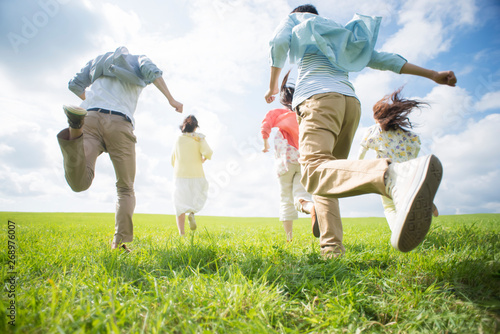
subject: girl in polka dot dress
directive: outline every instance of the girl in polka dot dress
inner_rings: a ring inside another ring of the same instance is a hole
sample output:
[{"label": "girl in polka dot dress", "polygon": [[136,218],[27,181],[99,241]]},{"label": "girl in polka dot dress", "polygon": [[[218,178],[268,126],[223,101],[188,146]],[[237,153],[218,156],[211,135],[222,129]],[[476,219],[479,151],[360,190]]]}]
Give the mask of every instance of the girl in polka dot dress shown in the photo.
[{"label": "girl in polka dot dress", "polygon": [[[377,158],[386,158],[390,159],[394,162],[404,162],[416,158],[420,150],[421,141],[417,134],[409,130],[412,126],[407,116],[415,109],[427,104],[427,103],[406,99],[401,97],[401,87],[390,95],[386,96],[375,104],[373,108],[374,116],[376,124],[368,128],[363,137],[358,159],[364,159],[366,152],[370,149],[376,150]],[[385,214],[389,221],[395,214],[395,209],[393,201],[389,197],[382,196],[382,200]],[[438,209],[433,205],[433,215],[438,216]]]}]

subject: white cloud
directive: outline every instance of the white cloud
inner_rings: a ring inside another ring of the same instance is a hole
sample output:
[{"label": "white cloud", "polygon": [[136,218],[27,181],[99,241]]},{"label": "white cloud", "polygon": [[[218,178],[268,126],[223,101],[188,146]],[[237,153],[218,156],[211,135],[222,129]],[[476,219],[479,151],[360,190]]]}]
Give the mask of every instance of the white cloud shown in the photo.
[{"label": "white cloud", "polygon": [[[86,0],[82,2],[69,2],[44,30],[39,33],[13,63],[7,58],[0,57],[0,114],[0,180],[2,191],[0,210],[53,211],[113,211],[116,198],[114,170],[106,154],[98,157],[95,179],[90,189],[81,193],[72,192],[64,179],[61,154],[55,136],[67,124],[60,105],[80,102],[67,88],[67,82],[90,58],[125,44],[132,53],[146,53],[164,72],[164,77],[174,97],[185,104],[185,113],[181,115],[172,110],[167,101],[152,85],[143,90],[136,113],[137,159],[136,191],[138,212],[173,214],[171,192],[173,179],[170,155],[173,143],[180,132],[178,126],[186,115],[195,113],[215,155],[204,166],[211,188],[207,204],[201,214],[235,216],[277,216],[279,208],[279,189],[272,155],[262,154],[259,130],[261,119],[270,108],[279,107],[277,103],[268,106],[263,99],[269,77],[268,39],[281,19],[300,2],[279,0],[196,0],[158,3],[146,0],[138,4],[131,2]],[[454,42],[455,29],[470,25],[476,15],[474,2],[426,1],[408,2],[379,0],[333,3],[328,0],[316,1],[321,14],[346,23],[355,12],[384,16],[380,42],[389,51],[399,51],[410,59],[427,61]],[[447,140],[465,140],[465,131],[471,127],[477,130],[479,123],[470,123],[470,118],[486,116],[473,111],[491,107],[496,98],[489,84],[474,93],[462,88],[436,87],[429,92],[432,83],[415,93],[413,79],[391,73],[367,70],[351,76],[364,110],[358,136],[363,128],[372,124],[371,107],[377,100],[407,82],[406,92],[429,99],[433,106],[423,111],[416,119],[423,138],[428,138],[425,149],[438,152],[447,168],[442,194],[454,184],[446,178],[460,176],[461,171],[449,165],[462,160],[441,154]],[[379,196],[370,195],[341,200],[343,216],[382,215]],[[480,208],[488,212],[497,210],[493,194],[484,192],[484,204]],[[62,29],[56,34],[48,33],[67,24],[70,17],[62,12],[81,14],[68,31]],[[494,169],[480,169],[485,181],[498,177]],[[456,206],[467,212],[462,205],[443,205],[444,212],[453,213]],[[472,165],[467,170],[473,180],[481,180]],[[359,142],[357,135],[352,151],[356,153]],[[462,76],[471,71],[463,66]]]},{"label": "white cloud", "polygon": [[411,62],[421,64],[434,57],[441,52],[448,50],[452,44],[453,36],[453,32],[460,27],[470,25],[475,22],[475,16],[477,9],[474,2],[469,0],[463,0],[459,1],[451,0],[436,1],[430,0],[421,0],[417,1],[406,2],[398,14],[398,23],[403,27],[383,44],[382,50],[401,54]]},{"label": "white cloud", "polygon": [[495,109],[500,109],[500,91],[495,91],[497,92],[490,92],[483,95],[479,101],[475,103],[475,108],[479,111],[485,111]]},{"label": "white cloud", "polygon": [[432,150],[441,159],[444,169],[444,174],[441,188],[437,195],[440,203],[436,204],[443,207],[448,213],[474,213],[487,211],[500,212],[500,191],[497,186],[500,182],[500,154],[500,142],[497,137],[498,129],[500,125],[500,114],[491,114],[476,122],[469,121],[464,131],[454,134],[449,134],[435,140]]}]

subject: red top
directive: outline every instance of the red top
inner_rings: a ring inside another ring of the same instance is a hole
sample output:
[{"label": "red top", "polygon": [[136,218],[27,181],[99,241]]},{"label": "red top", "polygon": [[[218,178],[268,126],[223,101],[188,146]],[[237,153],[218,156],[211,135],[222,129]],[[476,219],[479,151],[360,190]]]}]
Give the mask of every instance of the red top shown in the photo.
[{"label": "red top", "polygon": [[278,127],[284,138],[287,140],[288,144],[298,149],[298,136],[299,130],[295,112],[285,109],[273,109],[268,112],[262,122],[261,128],[262,138],[265,139],[269,138],[271,131],[272,127]]}]

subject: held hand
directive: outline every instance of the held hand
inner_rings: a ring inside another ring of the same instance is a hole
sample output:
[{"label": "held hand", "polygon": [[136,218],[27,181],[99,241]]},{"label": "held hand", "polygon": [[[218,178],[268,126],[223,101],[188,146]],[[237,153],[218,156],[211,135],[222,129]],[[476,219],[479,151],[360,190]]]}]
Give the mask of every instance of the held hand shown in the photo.
[{"label": "held hand", "polygon": [[175,109],[176,112],[181,113],[183,112],[183,104],[175,100],[174,100],[170,102],[169,102],[171,106]]},{"label": "held hand", "polygon": [[436,73],[432,79],[437,83],[454,87],[457,83],[457,79],[453,71],[442,71],[440,72],[436,72]]}]

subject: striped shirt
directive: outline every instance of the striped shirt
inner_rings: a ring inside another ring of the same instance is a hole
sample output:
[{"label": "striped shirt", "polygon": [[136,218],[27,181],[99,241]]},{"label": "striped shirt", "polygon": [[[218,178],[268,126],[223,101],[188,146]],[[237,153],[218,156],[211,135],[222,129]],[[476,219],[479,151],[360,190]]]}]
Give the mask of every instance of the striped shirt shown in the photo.
[{"label": "striped shirt", "polygon": [[294,95],[292,103],[293,110],[304,101],[314,95],[324,93],[334,92],[349,96],[357,97],[353,86],[349,80],[349,76],[348,72],[343,71],[337,68],[329,61],[327,57],[321,54],[313,54],[309,53],[304,55],[298,66],[298,77],[296,82]]}]

